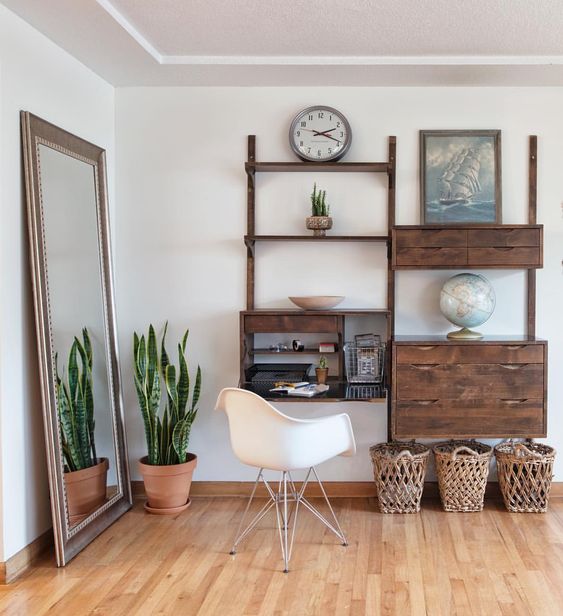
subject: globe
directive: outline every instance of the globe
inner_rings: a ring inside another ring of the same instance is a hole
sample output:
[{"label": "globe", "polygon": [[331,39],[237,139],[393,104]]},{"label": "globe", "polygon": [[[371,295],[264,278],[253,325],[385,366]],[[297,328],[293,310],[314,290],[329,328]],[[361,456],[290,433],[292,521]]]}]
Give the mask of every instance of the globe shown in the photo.
[{"label": "globe", "polygon": [[481,338],[483,334],[468,329],[481,325],[489,319],[495,309],[496,299],[493,287],[485,277],[479,274],[463,273],[454,276],[448,279],[443,286],[440,295],[440,309],[443,315],[452,323],[461,327],[463,329],[448,333],[448,338],[474,339]]}]

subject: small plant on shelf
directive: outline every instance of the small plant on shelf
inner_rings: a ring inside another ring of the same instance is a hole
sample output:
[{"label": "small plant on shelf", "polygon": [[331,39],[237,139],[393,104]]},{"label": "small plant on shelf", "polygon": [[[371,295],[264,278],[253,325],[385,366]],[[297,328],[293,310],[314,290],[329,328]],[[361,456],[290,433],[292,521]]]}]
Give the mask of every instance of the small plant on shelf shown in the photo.
[{"label": "small plant on shelf", "polygon": [[326,384],[327,379],[328,375],[328,363],[326,358],[323,354],[319,359],[318,365],[315,370],[316,374],[317,382],[319,384]]},{"label": "small plant on shelf", "polygon": [[311,198],[311,209],[312,215],[306,218],[306,228],[314,231],[314,236],[322,237],[326,235],[326,230],[332,228],[332,219],[329,215],[330,211],[330,207],[326,201],[326,190],[317,189],[317,186],[315,182]]}]

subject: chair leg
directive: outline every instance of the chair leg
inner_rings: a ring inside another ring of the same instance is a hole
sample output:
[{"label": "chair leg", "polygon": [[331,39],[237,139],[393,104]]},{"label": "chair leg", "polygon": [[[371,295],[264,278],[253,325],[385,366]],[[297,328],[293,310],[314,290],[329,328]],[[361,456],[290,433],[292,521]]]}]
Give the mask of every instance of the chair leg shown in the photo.
[{"label": "chair leg", "polygon": [[343,546],[347,546],[348,544],[345,536],[341,528],[336,515],[330,502],[323,485],[319,477],[315,467],[312,467],[312,470],[319,485],[323,494],[325,500],[328,506],[334,520],[338,533],[336,533],[343,542]]},{"label": "chair leg", "polygon": [[266,503],[242,533],[240,532],[249,510],[257,489],[258,484],[262,478],[263,468],[261,468],[256,479],[253,489],[244,512],[240,520],[236,534],[236,538],[230,553],[232,555],[236,554],[236,549],[238,545],[248,534],[272,507],[275,502],[271,499]]}]

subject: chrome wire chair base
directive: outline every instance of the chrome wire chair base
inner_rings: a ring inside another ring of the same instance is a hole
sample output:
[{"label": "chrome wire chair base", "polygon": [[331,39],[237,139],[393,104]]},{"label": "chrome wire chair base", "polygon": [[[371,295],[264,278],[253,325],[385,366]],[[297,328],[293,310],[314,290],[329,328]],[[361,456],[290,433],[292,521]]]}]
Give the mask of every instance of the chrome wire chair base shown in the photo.
[{"label": "chrome wire chair base", "polygon": [[[289,471],[282,471],[277,490],[275,492],[264,478],[263,474],[264,468],[260,469],[250,497],[238,527],[235,541],[230,554],[235,555],[239,545],[274,506],[276,510],[276,517],[285,573],[289,572],[289,562],[291,557],[297,523],[298,512],[300,506],[305,507],[336,535],[344,547],[348,545],[347,541],[323,486],[314,467],[310,467],[301,487],[298,491]],[[303,495],[312,473],[320,487],[323,496],[331,513],[334,523],[327,520]],[[241,532],[244,523],[260,481],[264,483],[270,497],[266,503],[254,517],[245,529]]]}]

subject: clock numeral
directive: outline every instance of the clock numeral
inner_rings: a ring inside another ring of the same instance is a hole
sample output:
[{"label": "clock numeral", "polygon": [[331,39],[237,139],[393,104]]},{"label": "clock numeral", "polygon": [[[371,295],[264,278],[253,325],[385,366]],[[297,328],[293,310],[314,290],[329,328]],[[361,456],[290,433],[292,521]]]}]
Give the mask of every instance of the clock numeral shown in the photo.
[{"label": "clock numeral", "polygon": [[321,119],[325,118],[324,117],[324,112],[319,112],[318,114],[318,118]]},{"label": "clock numeral", "polygon": [[321,156],[321,150],[318,150],[317,154],[320,159]]},{"label": "clock numeral", "polygon": [[332,152],[332,148],[328,148],[328,154],[331,154]]},{"label": "clock numeral", "polygon": [[333,117],[331,113],[329,116],[329,121],[332,121],[332,117]]},{"label": "clock numeral", "polygon": [[300,133],[299,129],[296,133],[296,134],[299,138],[300,135]]},{"label": "clock numeral", "polygon": [[342,137],[344,137],[344,133],[342,130],[340,133],[341,138]]},{"label": "clock numeral", "polygon": [[306,121],[301,121],[301,127],[306,127]]},{"label": "clock numeral", "polygon": [[337,128],[340,128],[341,124],[341,122],[337,122],[336,125],[337,123]]},{"label": "clock numeral", "polygon": [[308,118],[309,120],[313,120],[313,115],[311,114],[309,114]]},{"label": "clock numeral", "polygon": [[308,147],[307,150],[308,155],[311,151],[311,147]]},{"label": "clock numeral", "polygon": [[339,141],[337,141],[337,146],[340,146],[341,144],[341,142]]}]

